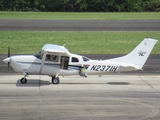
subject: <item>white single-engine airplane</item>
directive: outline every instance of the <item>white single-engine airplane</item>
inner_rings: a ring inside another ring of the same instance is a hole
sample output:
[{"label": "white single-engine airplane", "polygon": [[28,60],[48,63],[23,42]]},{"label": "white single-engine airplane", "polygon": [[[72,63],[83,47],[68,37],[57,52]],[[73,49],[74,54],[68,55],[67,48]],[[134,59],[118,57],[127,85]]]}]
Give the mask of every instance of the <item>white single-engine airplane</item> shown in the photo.
[{"label": "white single-engine airplane", "polygon": [[11,65],[16,72],[25,74],[24,75],[24,77],[20,80],[22,84],[28,83],[27,82],[27,78],[26,80],[27,75],[31,74],[38,75],[48,75],[52,77],[51,81],[52,81],[53,84],[59,84],[59,77],[57,76],[75,75],[79,75],[83,77],[88,77],[86,76],[92,74],[100,75],[105,74],[108,72],[119,72],[130,71],[141,70],[154,46],[157,41],[157,40],[149,38],[145,38],[135,49],[128,54],[124,56],[116,58],[104,60],[92,60],[83,56],[82,56],[75,54],[70,53],[64,46],[61,46],[52,44],[48,44],[44,45],[42,49],[37,53],[33,55],[22,55],[12,56],[7,58],[3,60],[5,63],[11,64]]}]

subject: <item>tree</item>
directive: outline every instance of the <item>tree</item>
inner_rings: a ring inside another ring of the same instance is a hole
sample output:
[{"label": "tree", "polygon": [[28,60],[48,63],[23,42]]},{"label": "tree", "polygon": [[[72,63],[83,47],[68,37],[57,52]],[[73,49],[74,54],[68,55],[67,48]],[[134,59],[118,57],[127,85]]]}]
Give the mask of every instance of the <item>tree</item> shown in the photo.
[{"label": "tree", "polygon": [[160,11],[160,0],[0,0],[0,10],[7,11],[52,11],[57,12],[55,11],[74,12],[107,12],[129,12],[133,12],[139,11],[137,12],[150,11]]}]

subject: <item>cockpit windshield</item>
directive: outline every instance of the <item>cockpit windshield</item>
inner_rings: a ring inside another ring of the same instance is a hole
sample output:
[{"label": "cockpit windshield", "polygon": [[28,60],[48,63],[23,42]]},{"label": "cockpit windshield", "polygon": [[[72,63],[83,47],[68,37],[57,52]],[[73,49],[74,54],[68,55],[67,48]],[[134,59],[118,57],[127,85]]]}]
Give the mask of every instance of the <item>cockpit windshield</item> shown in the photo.
[{"label": "cockpit windshield", "polygon": [[42,59],[43,55],[44,54],[40,51],[37,52],[33,55],[39,59]]}]

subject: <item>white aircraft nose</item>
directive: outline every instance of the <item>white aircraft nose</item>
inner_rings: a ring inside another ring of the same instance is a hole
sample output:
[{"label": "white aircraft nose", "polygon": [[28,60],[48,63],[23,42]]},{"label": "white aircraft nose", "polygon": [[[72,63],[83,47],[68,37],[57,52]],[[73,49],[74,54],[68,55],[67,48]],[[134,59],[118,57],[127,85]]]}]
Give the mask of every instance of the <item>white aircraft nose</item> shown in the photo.
[{"label": "white aircraft nose", "polygon": [[9,61],[10,63],[10,57],[6,58],[2,60],[7,64]]}]

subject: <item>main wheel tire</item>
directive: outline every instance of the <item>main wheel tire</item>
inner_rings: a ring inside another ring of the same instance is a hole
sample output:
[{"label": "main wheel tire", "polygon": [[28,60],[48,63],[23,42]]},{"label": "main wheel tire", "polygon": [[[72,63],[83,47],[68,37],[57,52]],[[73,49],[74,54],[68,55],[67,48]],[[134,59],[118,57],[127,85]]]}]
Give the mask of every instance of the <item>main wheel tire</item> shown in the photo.
[{"label": "main wheel tire", "polygon": [[55,78],[57,77],[52,77],[52,84],[59,84],[59,77]]},{"label": "main wheel tire", "polygon": [[23,84],[26,84],[27,83],[27,79],[25,78],[21,78],[20,82]]}]

